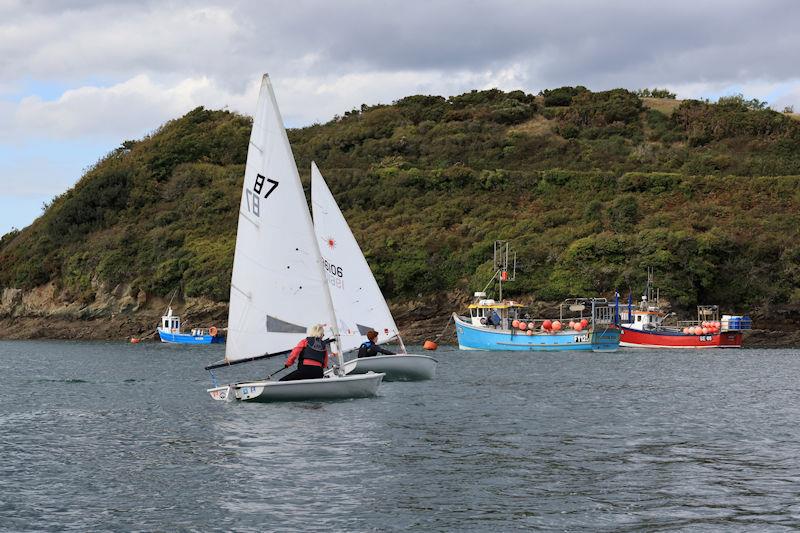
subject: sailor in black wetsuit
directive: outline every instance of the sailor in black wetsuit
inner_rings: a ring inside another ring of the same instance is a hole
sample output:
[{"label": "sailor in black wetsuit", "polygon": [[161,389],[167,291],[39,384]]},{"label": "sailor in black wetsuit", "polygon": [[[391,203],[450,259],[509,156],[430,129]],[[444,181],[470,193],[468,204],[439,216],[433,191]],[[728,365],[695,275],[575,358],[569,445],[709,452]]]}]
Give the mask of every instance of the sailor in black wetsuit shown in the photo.
[{"label": "sailor in black wetsuit", "polygon": [[376,331],[371,330],[366,333],[368,340],[360,346],[358,353],[358,358],[369,357],[375,356],[379,353],[387,355],[393,355],[394,353],[381,347],[374,342],[378,335]]}]

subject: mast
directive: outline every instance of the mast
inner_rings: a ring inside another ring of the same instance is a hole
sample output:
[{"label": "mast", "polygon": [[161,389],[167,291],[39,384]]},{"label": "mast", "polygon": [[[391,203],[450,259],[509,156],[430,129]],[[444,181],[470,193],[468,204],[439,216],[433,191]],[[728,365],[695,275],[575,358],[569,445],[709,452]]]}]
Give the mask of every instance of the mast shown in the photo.
[{"label": "mast", "polygon": [[[499,240],[494,241],[494,256],[493,260],[494,272],[494,277],[498,278],[499,296],[498,301],[503,302],[502,286],[503,281],[515,281],[516,259],[516,251],[513,252],[513,257],[511,254],[509,241]],[[511,272],[509,275],[509,267],[511,265]]]},{"label": "mast", "polygon": [[[331,326],[335,340],[338,370],[337,375],[343,375],[344,369],[344,362],[336,315],[331,295],[330,288],[322,257],[319,247],[316,243],[316,236],[310,211],[307,209],[303,209],[306,222],[306,226],[312,240],[316,244],[312,247],[324,287],[323,288],[325,303],[331,323]],[[287,146],[289,145],[287,137]]]}]

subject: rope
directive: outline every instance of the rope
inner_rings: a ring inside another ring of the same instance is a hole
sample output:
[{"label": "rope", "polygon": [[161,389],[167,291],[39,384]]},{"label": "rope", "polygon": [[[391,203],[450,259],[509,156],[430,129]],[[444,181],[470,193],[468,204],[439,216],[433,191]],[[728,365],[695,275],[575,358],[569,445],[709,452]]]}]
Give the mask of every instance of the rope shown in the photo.
[{"label": "rope", "polygon": [[436,342],[443,336],[450,324],[453,320],[453,316],[451,313],[450,317],[439,335],[434,338],[434,342]]}]

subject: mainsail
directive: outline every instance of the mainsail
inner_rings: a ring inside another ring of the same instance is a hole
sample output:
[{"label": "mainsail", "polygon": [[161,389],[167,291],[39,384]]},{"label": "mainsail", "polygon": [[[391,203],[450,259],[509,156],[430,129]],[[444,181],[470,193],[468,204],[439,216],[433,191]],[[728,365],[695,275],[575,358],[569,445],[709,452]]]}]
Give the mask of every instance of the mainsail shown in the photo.
[{"label": "mainsail", "polygon": [[397,327],[368,264],[342,213],[316,165],[312,162],[311,176],[312,188],[312,207],[315,233],[325,268],[336,317],[343,351],[355,350],[366,340],[365,335],[370,328],[378,333],[377,343],[386,342],[398,336]]},{"label": "mainsail", "polygon": [[314,324],[335,325],[328,292],[321,269],[320,253],[316,243],[306,199],[269,78],[264,74],[261,86],[249,144],[239,215],[230,296],[229,320],[225,359],[227,363],[291,349],[304,335],[308,326]]}]

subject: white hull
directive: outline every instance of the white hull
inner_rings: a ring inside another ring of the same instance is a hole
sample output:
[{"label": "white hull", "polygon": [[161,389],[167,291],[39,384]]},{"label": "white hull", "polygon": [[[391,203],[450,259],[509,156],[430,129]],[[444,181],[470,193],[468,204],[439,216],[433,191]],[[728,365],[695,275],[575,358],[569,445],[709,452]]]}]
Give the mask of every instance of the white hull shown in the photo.
[{"label": "white hull", "polygon": [[338,377],[333,376],[320,379],[315,379],[288,381],[266,381],[244,382],[226,386],[208,389],[209,394],[216,400],[229,401],[235,398],[244,401],[269,402],[319,400],[336,400],[369,397],[375,396],[384,374],[378,373]]},{"label": "white hull", "polygon": [[412,381],[429,380],[434,377],[438,360],[424,355],[404,354],[402,355],[382,355],[353,359],[344,363],[345,374],[350,375],[363,374],[368,372],[385,373],[385,381]]}]

